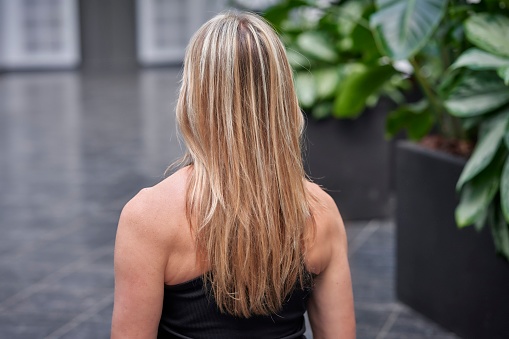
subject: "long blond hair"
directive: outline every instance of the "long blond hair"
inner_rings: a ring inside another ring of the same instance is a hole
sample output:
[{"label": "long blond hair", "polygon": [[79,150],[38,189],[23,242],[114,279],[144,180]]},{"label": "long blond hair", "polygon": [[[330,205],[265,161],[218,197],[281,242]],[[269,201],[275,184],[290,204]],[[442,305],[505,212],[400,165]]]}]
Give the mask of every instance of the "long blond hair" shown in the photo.
[{"label": "long blond hair", "polygon": [[272,28],[259,16],[243,12],[224,12],[205,23],[193,36],[187,48],[182,81],[177,107],[177,119],[179,128],[188,148],[187,158],[192,165],[187,194],[187,213],[196,237],[197,247],[210,268],[204,276],[211,282],[213,294],[220,310],[238,316],[265,315],[277,312],[298,281],[302,284],[306,277],[303,248],[310,211],[305,186],[301,150],[301,138],[304,120],[294,91],[292,73],[283,45]]}]

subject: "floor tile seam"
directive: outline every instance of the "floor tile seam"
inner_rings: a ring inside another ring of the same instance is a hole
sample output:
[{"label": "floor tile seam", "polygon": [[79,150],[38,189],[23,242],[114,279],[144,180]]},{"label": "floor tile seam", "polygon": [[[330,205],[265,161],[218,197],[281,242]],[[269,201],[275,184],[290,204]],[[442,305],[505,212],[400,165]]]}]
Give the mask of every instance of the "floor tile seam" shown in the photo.
[{"label": "floor tile seam", "polygon": [[384,324],[378,333],[376,337],[376,339],[385,339],[398,317],[401,312],[401,309],[396,309],[390,313]]},{"label": "floor tile seam", "polygon": [[[25,265],[34,265],[40,268],[55,268],[56,265],[61,267],[80,259],[89,256],[92,250],[69,250],[68,252],[64,251],[63,253],[42,253],[32,252],[32,249],[26,252],[13,254],[9,253],[9,258],[8,263],[15,263]],[[71,256],[70,255],[77,257],[78,258],[68,260]],[[113,249],[110,251],[113,252]]]},{"label": "floor tile seam", "polygon": [[45,339],[56,339],[60,338],[84,322],[90,319],[100,311],[113,302],[114,294],[112,293],[101,300],[97,302],[93,305],[83,312],[79,314],[68,322],[57,329],[45,337]]},{"label": "floor tile seam", "polygon": [[352,241],[350,245],[349,246],[349,257],[352,257],[358,250],[369,238],[374,232],[380,228],[379,222],[375,219],[371,219],[368,223],[357,235]]},{"label": "floor tile seam", "polygon": [[[44,246],[48,246],[48,243],[52,241],[60,241],[57,239],[52,239],[47,241],[45,240],[34,240],[34,242],[35,243],[26,245],[10,252],[11,253],[13,258],[14,258],[29,254],[38,249]],[[90,249],[83,246],[83,248],[77,248],[79,247],[72,248],[68,248],[69,251],[73,251],[73,252],[86,254]],[[51,254],[51,251],[50,253],[47,254]]]},{"label": "floor tile seam", "polygon": [[93,314],[88,318],[82,321],[80,324],[84,322],[88,322],[96,324],[109,324],[111,327],[112,319],[112,314],[107,315],[107,319],[97,318],[95,318],[93,317],[97,315],[97,311],[95,314]]},{"label": "floor tile seam", "polygon": [[[114,270],[114,266],[112,261],[111,264],[108,261],[108,267],[104,267],[105,264],[100,263],[96,263],[97,258],[95,258],[90,260],[85,260],[81,262],[79,262],[80,264],[80,272],[83,272],[87,274],[100,273],[100,274],[109,273],[113,276]],[[69,269],[66,273],[77,273],[77,271],[73,269]],[[108,255],[109,252],[104,253]]]},{"label": "floor tile seam", "polygon": [[0,323],[3,316],[5,320],[5,316],[19,317],[19,319],[27,318],[32,322],[39,322],[44,323],[50,321],[56,321],[60,320],[64,321],[68,321],[69,315],[73,313],[77,315],[82,312],[70,312],[66,311],[58,312],[52,311],[50,312],[46,311],[42,312],[44,313],[38,312],[32,311],[11,311],[8,313],[0,313]]},{"label": "floor tile seam", "polygon": [[[64,288],[64,292],[67,292],[71,290],[79,291],[80,290],[92,290],[96,293],[109,294],[114,287],[113,286],[109,287],[98,287],[94,285],[73,284],[73,286],[70,290]],[[44,290],[50,292],[58,291],[62,292],[62,286],[56,286],[54,281],[51,283],[37,283],[30,286],[37,286],[38,291]],[[69,294],[75,295],[81,297],[87,297],[87,293],[71,293]]]},{"label": "floor tile seam", "polygon": [[380,223],[383,225],[382,228],[383,229],[394,229],[395,227],[395,219],[393,218],[387,218],[383,219],[379,219]]},{"label": "floor tile seam", "polygon": [[[359,236],[364,230],[373,220],[374,219],[370,219],[370,220],[362,222],[361,226],[356,224],[361,223],[357,221],[352,225],[351,223],[345,222],[345,228],[347,231],[347,235],[348,245],[350,246]],[[353,237],[348,236],[348,229],[350,228],[360,228],[360,230],[356,232],[353,236]]]},{"label": "floor tile seam", "polygon": [[[23,290],[9,298],[5,300],[0,305],[0,315],[7,315],[13,313],[9,308],[27,299],[34,294],[41,291],[46,290],[55,285],[41,284],[36,284],[31,286],[25,290]],[[95,293],[103,293],[106,295],[110,294],[113,288],[108,288],[94,289]],[[88,296],[85,294],[77,294],[76,297],[85,298]],[[57,316],[62,314],[56,312],[49,313]],[[19,314],[27,314],[27,312],[20,311]],[[5,303],[7,305],[1,305]]]},{"label": "floor tile seam", "polygon": [[396,301],[392,302],[387,302],[389,303],[380,302],[355,302],[355,308],[362,311],[368,310],[379,311],[393,311],[397,310],[401,311],[402,307],[400,303]]},{"label": "floor tile seam", "polygon": [[[422,314],[414,310],[410,307],[406,305],[402,304],[400,313],[398,316],[398,321],[405,323],[412,323],[420,328],[432,329],[442,332],[438,334],[432,334],[430,338],[436,338],[449,337],[461,339],[458,335],[433,320]],[[406,332],[396,331],[392,333],[402,334],[406,334]],[[406,314],[410,318],[401,318],[401,316]]]},{"label": "floor tile seam", "polygon": [[55,283],[59,279],[70,273],[74,272],[87,265],[92,261],[95,260],[111,251],[111,247],[109,245],[100,250],[96,250],[93,254],[88,257],[79,259],[66,265],[57,271],[51,273],[34,284],[30,285],[7,299],[0,303],[0,314],[2,313],[11,306],[25,299],[46,287],[47,284]]},{"label": "floor tile seam", "polygon": [[71,227],[63,227],[52,230],[46,234],[37,239],[31,241],[23,246],[12,252],[11,251],[11,256],[15,258],[20,256],[48,242],[57,240],[70,234],[76,230]]}]

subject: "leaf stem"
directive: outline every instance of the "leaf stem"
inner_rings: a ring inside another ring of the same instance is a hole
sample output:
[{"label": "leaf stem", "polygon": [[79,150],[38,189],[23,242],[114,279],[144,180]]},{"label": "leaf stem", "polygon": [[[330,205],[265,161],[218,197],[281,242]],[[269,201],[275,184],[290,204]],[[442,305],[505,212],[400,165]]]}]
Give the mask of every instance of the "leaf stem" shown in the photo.
[{"label": "leaf stem", "polygon": [[421,71],[421,68],[414,56],[408,60],[413,68],[415,77],[425,95],[429,101],[432,108],[437,119],[441,130],[443,134],[447,135],[446,126],[446,122],[444,116],[444,108],[440,100],[432,90],[431,85]]}]

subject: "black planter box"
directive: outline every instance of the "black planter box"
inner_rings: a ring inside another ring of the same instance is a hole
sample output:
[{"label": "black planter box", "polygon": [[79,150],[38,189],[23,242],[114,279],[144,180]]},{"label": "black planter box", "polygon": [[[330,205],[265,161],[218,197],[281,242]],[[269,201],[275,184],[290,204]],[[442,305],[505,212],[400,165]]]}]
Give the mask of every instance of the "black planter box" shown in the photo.
[{"label": "black planter box", "polygon": [[396,219],[397,233],[397,296],[401,301],[448,329],[465,338],[509,338],[509,263],[496,256],[490,232],[488,227],[478,234],[472,226],[462,230],[457,228],[454,219],[454,212],[457,201],[455,185],[465,163],[463,159],[424,149],[417,145],[406,142],[399,142],[397,148],[396,182],[397,206]]},{"label": "black planter box", "polygon": [[306,171],[315,182],[323,186],[334,199],[338,205],[344,219],[365,219],[385,217],[389,215],[390,209],[390,165],[391,143],[384,138],[385,119],[391,104],[385,100],[380,100],[378,105],[372,109],[368,109],[358,118],[354,120],[340,120],[332,118],[320,121],[309,118],[307,122],[304,158],[306,162]]}]

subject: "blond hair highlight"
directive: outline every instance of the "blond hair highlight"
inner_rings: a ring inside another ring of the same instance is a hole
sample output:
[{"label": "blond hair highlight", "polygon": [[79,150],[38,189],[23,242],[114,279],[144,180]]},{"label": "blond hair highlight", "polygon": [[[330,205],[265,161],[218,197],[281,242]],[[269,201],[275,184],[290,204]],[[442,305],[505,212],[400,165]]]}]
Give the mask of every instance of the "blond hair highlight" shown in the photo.
[{"label": "blond hair highlight", "polygon": [[210,281],[214,297],[221,311],[244,317],[277,313],[285,300],[299,281],[302,286],[307,277],[304,262],[304,242],[310,211],[305,185],[305,175],[302,162],[301,141],[304,121],[293,86],[292,71],[287,59],[285,49],[276,33],[263,19],[253,14],[241,12],[226,12],[215,17],[203,25],[192,38],[186,52],[182,82],[177,107],[178,126],[188,148],[187,158],[192,165],[187,194],[187,212],[201,257],[210,268],[204,275]]}]

